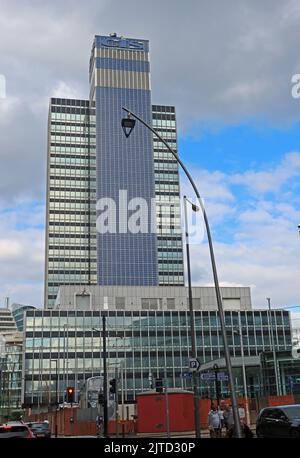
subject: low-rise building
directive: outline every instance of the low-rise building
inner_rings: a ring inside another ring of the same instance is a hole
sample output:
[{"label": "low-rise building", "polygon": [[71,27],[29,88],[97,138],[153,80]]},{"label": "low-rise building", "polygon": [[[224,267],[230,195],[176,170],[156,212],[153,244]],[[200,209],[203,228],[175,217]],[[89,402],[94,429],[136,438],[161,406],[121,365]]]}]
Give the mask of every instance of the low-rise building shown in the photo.
[{"label": "low-rise building", "polygon": [[[85,291],[72,287],[63,287],[67,291],[62,302],[62,294],[55,310],[30,310],[26,312],[24,354],[24,373],[23,396],[26,403],[39,406],[55,401],[57,388],[60,403],[64,400],[66,388],[71,385],[75,391],[75,402],[79,400],[80,389],[88,378],[103,374],[103,345],[105,340],[109,373],[114,373],[115,368],[122,366],[124,378],[123,385],[126,403],[134,401],[138,393],[149,390],[155,378],[167,376],[169,388],[192,389],[189,368],[189,359],[191,355],[190,324],[186,290],[173,287],[160,291],[160,296],[153,295],[157,288],[140,288],[139,294],[129,296],[127,287],[118,287],[118,296],[109,295],[110,289],[102,290],[99,302],[95,299],[98,287],[85,286]],[[269,314],[267,310],[252,310],[247,288],[222,288],[222,296],[232,302],[230,307],[225,305],[225,315],[226,327],[231,354],[235,358],[241,357],[241,340],[239,334],[239,315],[241,320],[243,338],[242,342],[245,358],[259,357],[261,353],[272,350],[272,345]],[[195,294],[194,311],[198,359],[202,364],[224,357],[222,333],[213,288],[193,288]],[[291,328],[289,312],[282,310],[271,311],[274,328],[274,338],[277,351],[291,351]],[[249,363],[246,368],[248,388],[251,395],[261,391],[260,367]],[[214,383],[199,377],[201,397],[214,397]],[[242,371],[241,365],[234,367],[238,393],[243,393]],[[221,392],[223,396],[228,395],[228,381],[221,381]],[[119,297],[125,297],[125,308],[120,306]],[[103,315],[107,331],[103,334]]]}]

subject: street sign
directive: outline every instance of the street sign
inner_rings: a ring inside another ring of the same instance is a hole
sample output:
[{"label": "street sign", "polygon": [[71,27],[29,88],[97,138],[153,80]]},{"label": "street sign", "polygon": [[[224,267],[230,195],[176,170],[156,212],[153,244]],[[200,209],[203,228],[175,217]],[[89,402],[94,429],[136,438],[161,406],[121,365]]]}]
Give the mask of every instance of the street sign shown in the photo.
[{"label": "street sign", "polygon": [[189,367],[190,371],[195,372],[199,371],[201,365],[198,359],[196,358],[191,358],[189,361]]},{"label": "street sign", "polygon": [[207,372],[209,373],[202,373],[201,375],[201,379],[204,380],[208,381],[211,380],[215,380],[215,374],[213,373]]},{"label": "street sign", "polygon": [[[210,381],[214,381],[216,380],[215,373],[213,372],[208,372],[206,373],[202,373],[201,375],[201,379],[203,380]],[[228,375],[223,372],[219,372],[217,375],[218,381],[228,381]]]},{"label": "street sign", "polygon": [[218,375],[218,380],[221,381],[228,381],[228,375],[223,372],[219,372]]},{"label": "street sign", "polygon": [[184,372],[180,375],[184,378],[191,378],[192,376],[192,372]]}]

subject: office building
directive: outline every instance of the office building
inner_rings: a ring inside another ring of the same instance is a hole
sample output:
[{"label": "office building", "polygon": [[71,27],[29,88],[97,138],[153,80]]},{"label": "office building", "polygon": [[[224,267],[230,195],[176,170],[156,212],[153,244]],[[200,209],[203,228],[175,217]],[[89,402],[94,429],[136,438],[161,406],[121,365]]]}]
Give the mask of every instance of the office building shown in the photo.
[{"label": "office building", "polygon": [[27,309],[28,310],[32,310],[36,308],[34,306],[26,305],[16,303],[12,303],[10,307],[12,312],[12,315],[15,321],[16,325],[18,331],[22,332],[24,329],[24,315]]},{"label": "office building", "polygon": [[0,335],[4,335],[12,333],[16,331],[17,331],[16,323],[12,314],[12,311],[8,308],[0,308]]},{"label": "office building", "polygon": [[[124,384],[125,400],[131,402],[136,399],[137,393],[149,390],[151,380],[158,377],[163,377],[166,368],[169,388],[191,388],[188,365],[191,349],[189,313],[182,308],[170,310],[166,307],[160,310],[143,309],[121,310],[104,310],[102,305],[101,310],[76,309],[34,310],[26,312],[23,396],[26,402],[35,406],[49,403],[49,399],[54,399],[56,386],[56,364],[50,362],[57,359],[58,373],[59,400],[63,399],[66,387],[72,385],[75,389],[75,399],[78,400],[79,393],[88,378],[101,375],[103,371],[103,347],[102,316],[106,315],[106,333],[107,363],[110,371],[122,364],[124,371]],[[225,317],[227,332],[237,385],[238,393],[242,394],[243,386],[241,366],[241,341],[237,331],[239,327],[239,315],[241,316],[243,343],[249,393],[253,396],[261,391],[260,355],[264,352],[272,352],[269,317],[267,310],[252,310],[245,301],[240,310],[225,310]],[[195,310],[195,324],[197,344],[197,355],[202,365],[224,357],[222,336],[216,303],[206,304],[204,299],[203,310]],[[272,311],[275,344],[277,352],[291,352],[291,330],[289,312],[281,310]],[[214,396],[214,383],[199,378],[201,397]],[[228,395],[228,383],[222,380],[221,387],[222,396]],[[275,388],[274,376],[271,380],[271,393]],[[289,380],[283,378],[283,384],[288,390]]]},{"label": "office building", "polygon": [[54,303],[59,285],[64,284],[92,284],[97,282],[96,255],[96,228],[95,203],[96,175],[95,152],[95,112],[88,101],[82,100],[52,98],[50,102],[48,125],[47,191],[46,226],[45,261],[45,305],[51,307]]},{"label": "office building", "polygon": [[[117,37],[107,37],[95,36],[90,63],[90,100],[51,98],[49,110],[48,135],[47,197],[45,276],[45,305],[52,309],[59,286],[84,284],[153,286],[158,285],[184,285],[184,277],[180,213],[179,181],[178,164],[163,144],[153,137],[152,133],[138,124],[131,138],[125,138],[120,123],[123,115],[122,105],[127,105],[152,124],[177,152],[177,137],[175,107],[162,105],[151,105],[150,75],[148,42],[143,40],[121,40]],[[112,199],[116,204],[116,233],[96,233],[96,202],[102,199]],[[124,207],[133,203],[135,198],[142,199],[147,208],[147,223],[141,232],[135,233],[123,227]],[[139,48],[131,48],[133,42],[138,44]]]}]

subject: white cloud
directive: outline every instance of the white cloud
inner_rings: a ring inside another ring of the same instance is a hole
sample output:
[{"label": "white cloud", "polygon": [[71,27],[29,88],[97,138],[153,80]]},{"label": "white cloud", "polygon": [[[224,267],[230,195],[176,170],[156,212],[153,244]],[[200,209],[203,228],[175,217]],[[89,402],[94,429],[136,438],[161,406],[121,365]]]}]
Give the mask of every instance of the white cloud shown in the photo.
[{"label": "white cloud", "polygon": [[[240,180],[239,184],[249,191],[246,200],[243,192],[243,201],[239,197],[238,189],[232,184],[236,182],[231,175],[213,173],[213,177],[219,176],[222,184],[219,188],[220,196],[214,194],[209,200],[207,207],[216,208],[223,205],[223,189],[228,190],[228,195],[233,195],[234,208],[232,212],[219,212],[220,219],[211,218],[210,222],[214,240],[214,246],[218,269],[220,284],[225,285],[235,284],[247,286],[251,285],[254,307],[266,307],[266,297],[271,297],[275,307],[300,303],[299,278],[299,256],[300,240],[297,227],[300,220],[300,212],[299,203],[293,199],[294,193],[289,194],[290,200],[285,200],[287,188],[291,185],[290,180],[300,175],[300,168],[298,164],[300,157],[299,152],[286,155],[278,165],[269,167],[264,170],[250,171],[255,176],[263,173],[267,176],[274,174],[281,178],[280,186],[271,188],[273,192],[273,198],[268,200],[245,180]],[[191,245],[191,254],[193,279],[196,284],[212,285],[212,276],[210,260],[207,243]],[[200,173],[196,170],[191,173],[196,176]],[[245,171],[244,176],[248,177],[250,172]]]},{"label": "white cloud", "polygon": [[230,177],[230,183],[241,185],[248,187],[251,191],[255,193],[278,192],[283,185],[290,179],[300,174],[300,152],[292,152],[287,154],[286,154],[280,164],[267,171],[248,171],[241,174],[235,174]]},{"label": "white cloud", "polygon": [[44,249],[44,230],[41,222],[44,218],[44,206],[28,202],[27,201],[26,206],[24,202],[19,204],[21,206],[14,209],[6,209],[0,208],[0,276],[1,280],[0,289],[0,305],[6,296],[10,297],[11,301],[24,303],[25,302],[40,306],[43,304]]}]

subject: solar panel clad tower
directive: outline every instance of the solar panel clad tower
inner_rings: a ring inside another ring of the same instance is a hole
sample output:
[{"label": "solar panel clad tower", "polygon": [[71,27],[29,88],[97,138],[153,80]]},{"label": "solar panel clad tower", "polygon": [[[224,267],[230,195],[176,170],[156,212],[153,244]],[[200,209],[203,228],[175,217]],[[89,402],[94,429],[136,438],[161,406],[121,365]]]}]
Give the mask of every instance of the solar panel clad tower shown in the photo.
[{"label": "solar panel clad tower", "polygon": [[[151,221],[151,213],[155,207],[155,189],[153,151],[153,140],[151,132],[137,122],[133,135],[126,139],[121,127],[121,119],[125,116],[121,106],[126,106],[143,118],[146,122],[151,123],[152,117],[149,56],[149,41],[118,37],[114,34],[110,36],[95,36],[90,63],[90,102],[95,103],[96,117],[96,193],[98,221],[103,221],[103,215],[107,216],[108,230],[97,227],[97,265],[98,283],[102,285],[158,285],[158,267],[156,238]],[[130,229],[127,225],[140,209],[142,215]],[[139,204],[142,200],[146,204],[142,210]],[[115,214],[115,222],[110,218]]]}]

